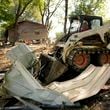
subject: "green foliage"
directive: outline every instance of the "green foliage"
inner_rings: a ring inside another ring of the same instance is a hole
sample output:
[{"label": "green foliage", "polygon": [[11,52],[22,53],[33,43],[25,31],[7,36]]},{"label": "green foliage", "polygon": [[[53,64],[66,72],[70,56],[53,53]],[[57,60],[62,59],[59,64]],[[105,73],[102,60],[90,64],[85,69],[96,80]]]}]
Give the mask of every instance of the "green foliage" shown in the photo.
[{"label": "green foliage", "polygon": [[56,42],[60,40],[64,35],[64,33],[63,32],[59,32],[57,33],[56,34]]},{"label": "green foliage", "polygon": [[2,25],[1,26],[3,27],[7,27],[11,25],[16,24],[16,21],[17,23],[19,19],[31,19],[36,17],[38,16],[36,16],[38,11],[36,7],[38,7],[39,4],[41,0],[1,0],[0,3],[0,21]]},{"label": "green foliage", "polygon": [[46,29],[51,30],[52,24],[52,19],[51,19],[55,13],[58,8],[59,8],[61,3],[62,3],[63,0],[55,0],[57,1],[53,0],[43,0],[41,1],[40,2],[39,9],[42,21],[42,25],[43,24],[48,28]]},{"label": "green foliage", "polygon": [[6,28],[10,25],[13,24],[15,16],[14,16],[11,2],[9,1],[11,0],[1,0],[0,3],[0,34],[2,32],[3,33],[5,29]]},{"label": "green foliage", "polygon": [[41,20],[41,18],[39,10],[39,5],[42,5],[43,2],[40,2],[44,0],[33,0],[33,2],[27,7],[29,8],[26,8],[25,12],[22,16],[22,18],[27,19],[31,19],[39,21]]},{"label": "green foliage", "polygon": [[57,38],[59,38],[65,33],[61,32],[57,32],[56,35]]},{"label": "green foliage", "polygon": [[4,1],[0,3],[0,22],[5,21],[6,22],[10,22],[10,20],[13,20],[14,16],[12,12],[12,7],[10,2],[6,0],[4,0]]},{"label": "green foliage", "polygon": [[75,11],[71,13],[74,15],[74,14],[77,15],[81,14],[92,15],[96,15],[97,12],[98,14],[100,10],[101,13],[101,9],[105,8],[104,7],[104,4],[105,0],[76,0],[75,5]]}]

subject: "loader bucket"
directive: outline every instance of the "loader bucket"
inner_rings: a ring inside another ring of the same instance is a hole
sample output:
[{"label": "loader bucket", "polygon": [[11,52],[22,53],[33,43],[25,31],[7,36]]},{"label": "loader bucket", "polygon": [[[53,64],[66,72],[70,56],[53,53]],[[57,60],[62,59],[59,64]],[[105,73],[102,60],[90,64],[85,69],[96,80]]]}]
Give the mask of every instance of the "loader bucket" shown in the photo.
[{"label": "loader bucket", "polygon": [[41,62],[41,69],[39,78],[43,83],[48,84],[58,78],[60,77],[58,76],[60,76],[64,73],[66,72],[67,68],[67,66],[62,63],[54,57],[47,55],[41,54],[40,58]]}]

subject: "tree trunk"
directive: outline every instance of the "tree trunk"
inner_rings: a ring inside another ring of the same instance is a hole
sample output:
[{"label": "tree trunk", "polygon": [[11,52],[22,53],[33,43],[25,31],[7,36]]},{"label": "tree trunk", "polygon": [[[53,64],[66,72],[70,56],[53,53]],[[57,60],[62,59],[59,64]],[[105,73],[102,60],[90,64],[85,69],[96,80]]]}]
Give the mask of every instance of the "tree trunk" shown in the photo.
[{"label": "tree trunk", "polygon": [[68,0],[65,0],[65,14],[64,27],[64,32],[66,35],[67,28],[66,30],[67,26],[67,22],[68,10]]}]

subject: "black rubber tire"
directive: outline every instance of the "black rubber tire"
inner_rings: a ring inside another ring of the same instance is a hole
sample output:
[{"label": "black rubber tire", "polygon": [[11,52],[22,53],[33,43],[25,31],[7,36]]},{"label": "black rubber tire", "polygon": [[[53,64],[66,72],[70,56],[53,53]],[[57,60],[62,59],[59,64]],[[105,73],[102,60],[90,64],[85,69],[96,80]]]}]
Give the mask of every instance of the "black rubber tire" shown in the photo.
[{"label": "black rubber tire", "polygon": [[71,67],[77,71],[80,71],[85,69],[90,63],[90,59],[91,59],[89,54],[86,52],[84,51],[80,52],[82,51],[79,51],[75,52],[70,53],[69,57],[68,55],[68,64],[71,66],[73,66]]}]

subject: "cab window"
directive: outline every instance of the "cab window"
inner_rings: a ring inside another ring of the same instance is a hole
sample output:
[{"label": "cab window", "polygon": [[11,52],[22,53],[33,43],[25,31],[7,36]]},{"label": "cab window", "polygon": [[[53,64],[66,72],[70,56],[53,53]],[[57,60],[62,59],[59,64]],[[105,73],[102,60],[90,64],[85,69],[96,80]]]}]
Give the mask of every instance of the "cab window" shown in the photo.
[{"label": "cab window", "polygon": [[70,32],[78,32],[80,28],[81,23],[80,22],[79,20],[74,20],[71,25],[70,30]]},{"label": "cab window", "polygon": [[92,20],[91,23],[91,29],[94,29],[100,27],[100,20],[96,19],[94,20]]}]

